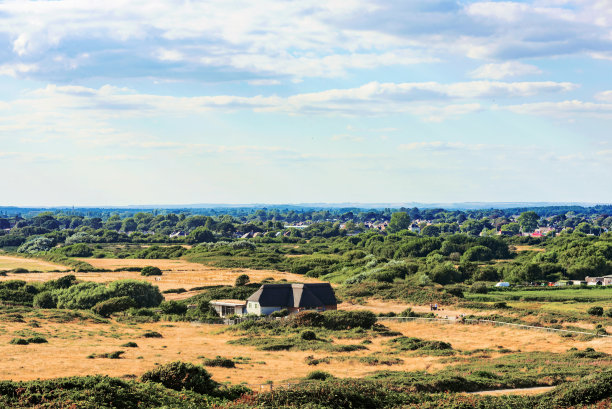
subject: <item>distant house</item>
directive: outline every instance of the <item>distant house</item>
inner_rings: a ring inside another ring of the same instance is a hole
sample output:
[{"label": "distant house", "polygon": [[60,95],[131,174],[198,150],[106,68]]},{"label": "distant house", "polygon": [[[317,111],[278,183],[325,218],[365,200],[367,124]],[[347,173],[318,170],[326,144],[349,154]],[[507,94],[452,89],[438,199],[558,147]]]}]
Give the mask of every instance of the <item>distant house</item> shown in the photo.
[{"label": "distant house", "polygon": [[209,303],[211,307],[215,310],[220,317],[225,317],[235,315],[241,316],[246,314],[246,301],[242,300],[235,300],[227,299],[225,300],[211,300]]},{"label": "distant house", "polygon": [[181,231],[176,231],[178,232],[174,232],[169,235],[170,238],[185,237],[187,234],[185,232]]},{"label": "distant house", "polygon": [[594,277],[586,277],[585,280],[588,286],[589,285],[612,285],[612,275],[606,275],[608,276]]},{"label": "distant house", "polygon": [[325,311],[337,309],[337,301],[333,289],[329,283],[306,283],[302,284],[264,284],[252,295],[247,300],[247,314],[268,315],[276,311],[287,309],[292,313],[307,310]]},{"label": "distant house", "polygon": [[418,224],[412,224],[409,228],[410,231],[415,233],[419,234],[421,230]]}]

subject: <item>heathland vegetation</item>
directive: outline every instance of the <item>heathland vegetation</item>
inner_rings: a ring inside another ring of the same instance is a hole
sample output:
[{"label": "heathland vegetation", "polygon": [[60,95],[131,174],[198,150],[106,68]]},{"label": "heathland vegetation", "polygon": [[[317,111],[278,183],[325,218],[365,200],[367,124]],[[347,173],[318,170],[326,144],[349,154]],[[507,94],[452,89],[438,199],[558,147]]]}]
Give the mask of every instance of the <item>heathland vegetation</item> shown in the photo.
[{"label": "heathland vegetation", "polygon": [[[7,359],[5,381],[0,382],[0,407],[213,407],[410,408],[504,408],[611,407],[612,331],[612,288],[603,278],[612,274],[612,208],[601,206],[465,211],[437,209],[223,209],[141,212],[90,209],[86,215],[71,211],[34,211],[0,216],[0,351]],[[245,300],[264,283],[288,281],[330,281],[339,300],[339,311],[303,312],[294,316],[280,310],[272,320],[250,320],[224,327],[205,324],[221,321],[209,302],[221,299]],[[483,396],[466,392],[553,386],[546,393],[532,396]],[[28,372],[27,362],[46,362],[50,353],[76,356],[63,362],[49,362],[46,370]],[[525,325],[536,330],[472,326],[479,320]],[[220,285],[198,285],[203,275],[226,277]],[[601,277],[601,285],[587,285],[585,277]],[[435,323],[434,318],[452,320],[452,325]],[[193,265],[207,266],[201,270],[186,268]]]}]

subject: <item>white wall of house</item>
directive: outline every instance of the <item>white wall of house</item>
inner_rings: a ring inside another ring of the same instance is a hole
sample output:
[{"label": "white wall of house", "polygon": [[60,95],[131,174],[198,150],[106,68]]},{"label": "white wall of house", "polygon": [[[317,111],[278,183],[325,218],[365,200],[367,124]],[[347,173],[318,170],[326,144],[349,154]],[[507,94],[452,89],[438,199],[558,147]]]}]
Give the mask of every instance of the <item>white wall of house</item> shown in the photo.
[{"label": "white wall of house", "polygon": [[248,301],[247,304],[247,314],[266,315],[268,315],[276,311],[278,311],[282,309],[279,307],[261,307],[259,303],[257,302]]}]

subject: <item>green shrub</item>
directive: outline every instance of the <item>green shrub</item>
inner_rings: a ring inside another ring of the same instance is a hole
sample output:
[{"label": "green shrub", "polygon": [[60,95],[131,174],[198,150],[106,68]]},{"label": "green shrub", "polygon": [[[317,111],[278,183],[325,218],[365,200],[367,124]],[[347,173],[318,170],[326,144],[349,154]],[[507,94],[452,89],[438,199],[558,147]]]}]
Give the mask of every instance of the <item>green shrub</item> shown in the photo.
[{"label": "green shrub", "polygon": [[317,370],[310,372],[305,378],[305,379],[310,380],[315,380],[324,381],[331,378],[334,378],[334,376],[327,372],[319,370]]},{"label": "green shrub", "polygon": [[391,347],[400,351],[409,351],[424,350],[429,351],[452,350],[451,344],[446,342],[440,341],[430,341],[412,337],[401,336],[385,342],[385,344],[391,346]]},{"label": "green shrub", "polygon": [[369,329],[375,324],[377,319],[375,314],[370,311],[364,311],[326,311],[321,314],[324,320],[323,325],[326,328],[332,330],[342,330],[354,328],[360,328]]},{"label": "green shrub", "polygon": [[134,280],[120,280],[111,282],[108,286],[108,290],[113,297],[121,297],[126,296],[132,298],[135,302],[137,307],[141,308],[156,307],[160,305],[164,298],[160,292],[158,287],[154,286],[147,282]]},{"label": "green shrub", "polygon": [[486,284],[482,282],[476,282],[471,285],[470,289],[470,293],[477,294],[487,294],[488,292],[488,288]]},{"label": "green shrub", "polygon": [[284,317],[289,315],[290,313],[288,309],[282,309],[278,311],[274,311],[274,312],[270,314],[270,317],[275,317],[273,318],[280,317]]},{"label": "green shrub", "polygon": [[14,338],[8,343],[15,345],[28,345],[29,343],[26,339],[20,338]]},{"label": "green shrub", "polygon": [[306,340],[316,340],[317,338],[317,337],[315,332],[310,330],[305,330],[307,331],[303,331],[300,335],[301,339]]},{"label": "green shrub", "polygon": [[235,368],[235,362],[229,358],[225,358],[218,356],[216,358],[212,359],[206,359],[203,361],[203,365],[213,367],[234,368]]},{"label": "green shrub", "polygon": [[82,243],[70,245],[61,248],[61,252],[68,257],[89,257],[93,255],[92,249],[86,244]]},{"label": "green shrub", "polygon": [[184,288],[178,288],[174,289],[170,289],[162,291],[162,294],[170,294],[174,293],[178,294],[187,292],[188,291]]},{"label": "green shrub", "polygon": [[161,333],[154,331],[148,331],[141,335],[145,338],[163,338],[163,336]]},{"label": "green shrub", "polygon": [[97,303],[92,309],[93,312],[104,317],[109,317],[111,314],[127,310],[136,306],[134,300],[126,296],[121,297],[116,297]]},{"label": "green shrub", "polygon": [[603,307],[597,306],[592,306],[594,307],[590,307],[587,311],[588,314],[595,316],[603,316],[604,311]]},{"label": "green shrub", "polygon": [[34,296],[33,301],[33,307],[41,309],[51,309],[56,308],[56,302],[50,291],[44,291]]},{"label": "green shrub", "polygon": [[39,344],[44,343],[48,343],[47,339],[43,337],[39,336],[34,336],[36,337],[31,337],[27,339],[27,342],[30,343]]},{"label": "green shrub", "polygon": [[164,314],[184,315],[187,311],[187,306],[183,303],[182,303],[175,301],[165,301],[160,304],[160,308]]},{"label": "green shrub", "polygon": [[125,343],[120,346],[125,347],[132,348],[136,348],[138,347],[137,343],[133,342],[130,341],[130,342]]},{"label": "green shrub", "polygon": [[249,276],[245,274],[242,274],[238,276],[235,281],[235,285],[236,287],[241,286],[243,286],[249,283],[250,282],[250,278]]},{"label": "green shrub", "polygon": [[493,305],[494,308],[499,309],[506,309],[510,308],[507,304],[507,303],[502,301],[500,302],[495,302]]},{"label": "green shrub", "polygon": [[114,352],[98,354],[92,354],[87,357],[87,358],[91,359],[98,358],[117,359],[121,359],[121,354],[122,356],[125,352],[123,351],[114,351]]},{"label": "green shrub", "polygon": [[212,380],[210,374],[202,367],[187,363],[176,361],[158,367],[143,374],[141,380],[145,382],[154,382],[159,383],[170,389],[179,390],[185,389],[204,394],[210,394],[216,389],[217,383]]},{"label": "green shrub", "polygon": [[24,268],[16,268],[9,271],[13,274],[28,274],[29,272],[30,271]]},{"label": "green shrub", "polygon": [[142,267],[141,274],[143,276],[160,276],[163,274],[161,270],[157,267],[153,266],[147,266],[143,268]]}]

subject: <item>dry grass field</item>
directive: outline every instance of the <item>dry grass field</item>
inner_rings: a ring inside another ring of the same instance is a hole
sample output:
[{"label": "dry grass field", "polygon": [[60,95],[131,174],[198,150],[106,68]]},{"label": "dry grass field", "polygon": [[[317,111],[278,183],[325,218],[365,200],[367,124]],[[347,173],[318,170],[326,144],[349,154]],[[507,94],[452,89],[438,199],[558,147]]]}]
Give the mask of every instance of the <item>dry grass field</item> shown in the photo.
[{"label": "dry grass field", "polygon": [[69,269],[68,267],[61,265],[48,262],[42,260],[0,255],[0,270],[10,270],[18,268],[23,268],[27,269],[31,271],[55,271],[60,270],[65,271]]},{"label": "dry grass field", "polygon": [[[316,358],[345,356],[358,357],[383,351],[381,343],[387,338],[374,338],[366,351],[339,353],[304,351],[261,351],[249,346],[230,345],[226,342],[237,337],[231,333],[219,333],[224,327],[219,325],[180,323],[131,324],[113,322],[105,324],[82,321],[59,323],[39,317],[33,318],[26,316],[24,322],[0,322],[0,354],[3,358],[1,379],[25,380],[87,374],[106,374],[114,376],[139,375],[159,364],[177,360],[201,363],[203,358],[213,358],[217,356],[247,358],[234,369],[208,367],[216,380],[254,385],[272,381],[276,383],[304,376],[315,369],[320,369],[341,377],[361,377],[376,370],[387,369],[410,371],[419,370],[435,371],[445,366],[444,357],[413,356],[409,353],[402,354],[403,364],[389,366],[373,366],[353,360],[339,361],[334,359],[328,364],[323,363],[315,367],[307,365],[305,358],[312,355]],[[592,347],[599,351],[612,353],[612,343],[607,339],[594,339],[590,341],[578,341],[547,333],[486,326],[467,326],[460,324],[430,324],[410,322],[385,324],[405,335],[431,340],[443,340],[451,343],[455,349],[471,350],[479,348],[495,349],[502,346],[515,351],[542,351],[563,352],[572,347],[581,349]],[[46,344],[12,345],[8,342],[15,337],[27,337],[35,335],[43,336],[50,341]],[[90,354],[108,353],[118,350],[126,351],[121,359],[87,358]],[[164,338],[145,338],[141,335],[148,329],[162,334]],[[120,345],[130,341],[138,343],[138,348],[127,348]],[[337,343],[355,343],[355,340],[336,340]]]},{"label": "dry grass field", "polygon": [[[159,267],[163,272],[158,282],[155,277],[142,277],[139,272],[124,271],[110,272],[83,272],[73,273],[79,280],[99,282],[108,282],[123,279],[136,279],[150,282],[158,286],[161,291],[177,288],[184,288],[188,290],[194,287],[217,285],[233,285],[237,276],[244,274],[248,274],[252,282],[258,282],[266,278],[272,278],[276,280],[285,279],[289,281],[310,282],[319,282],[319,280],[299,275],[269,270],[239,269],[226,269],[207,266],[182,260],[126,259],[79,259],[92,265],[97,268],[111,270],[119,270],[126,268],[153,266]],[[66,273],[45,273],[13,274],[9,273],[4,277],[0,277],[0,280],[7,280],[16,279],[28,281],[46,281],[59,278]],[[168,294],[166,299],[183,299],[197,294],[197,292],[189,292],[180,294]],[[28,261],[38,261],[13,257],[16,263],[21,260]],[[54,265],[54,269],[49,267],[46,271],[57,269]]]}]

